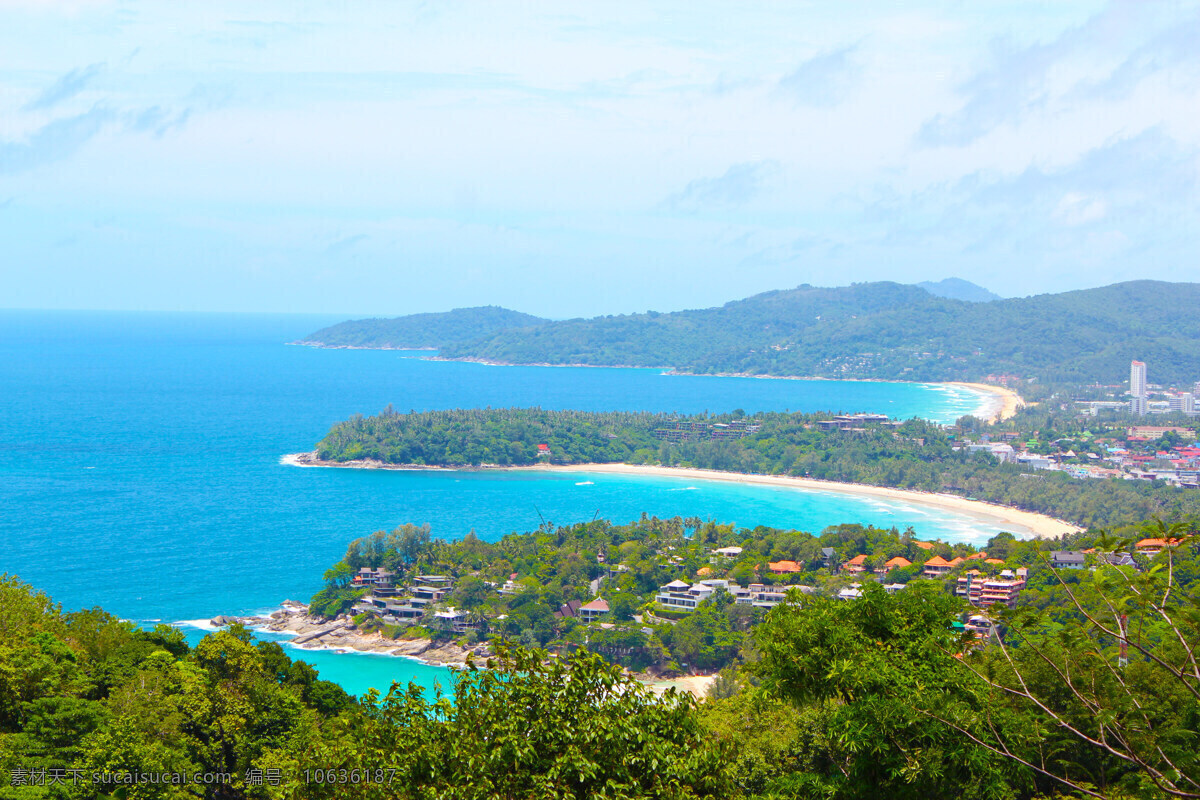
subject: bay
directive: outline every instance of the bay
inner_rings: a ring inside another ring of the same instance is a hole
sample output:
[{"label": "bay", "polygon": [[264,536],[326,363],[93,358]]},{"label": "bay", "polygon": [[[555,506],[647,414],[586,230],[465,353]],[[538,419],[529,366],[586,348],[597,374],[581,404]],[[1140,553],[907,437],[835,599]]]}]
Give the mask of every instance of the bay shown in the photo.
[{"label": "bay", "polygon": [[[972,518],[901,502],[766,487],[664,478],[487,472],[400,472],[294,468],[279,463],[283,454],[311,449],[333,424],[355,413],[374,414],[391,402],[398,410],[494,406],[693,412],[733,410],[866,411],[947,421],[976,409],[980,397],[967,388],[898,383],[772,380],[664,375],[661,370],[509,367],[427,360],[428,353],[312,349],[284,344],[337,320],[333,316],[0,311],[0,572],[18,575],[71,609],[97,605],[139,623],[192,621],[197,632],[212,615],[268,612],[286,598],[305,600],[320,586],[320,575],[355,537],[408,522],[432,524],[435,535],[456,538],[473,529],[485,540],[536,527],[541,519],[563,524],[599,516],[623,523],[645,512],[662,517],[686,515],[749,526],[761,524],[815,531],[837,522],[913,525],[924,537],[981,541],[996,532]],[[306,652],[304,657],[354,692],[394,677],[414,677],[425,686],[446,673],[404,659]]]}]

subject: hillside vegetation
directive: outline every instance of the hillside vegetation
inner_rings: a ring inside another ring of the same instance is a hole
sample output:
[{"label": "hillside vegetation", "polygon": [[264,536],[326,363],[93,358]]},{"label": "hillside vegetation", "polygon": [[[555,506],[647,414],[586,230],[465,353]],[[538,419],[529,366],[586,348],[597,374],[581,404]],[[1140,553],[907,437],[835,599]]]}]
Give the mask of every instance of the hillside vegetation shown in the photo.
[{"label": "hillside vegetation", "polygon": [[1200,372],[1200,285],[1135,280],[1102,288],[975,303],[933,296],[923,288],[883,282],[828,289],[809,286],[765,293],[709,309],[577,319],[494,333],[471,341],[444,342],[442,356],[523,364],[538,363],[670,367],[688,373],[734,373],[915,380],[974,380],[997,372],[1054,381],[1118,383],[1126,379],[1130,359],[1152,363],[1154,383],[1191,383]]},{"label": "hillside vegetation", "polygon": [[437,348],[446,344],[489,336],[507,329],[540,325],[548,321],[531,315],[495,306],[455,309],[448,312],[415,314],[391,319],[366,319],[346,321],[317,331],[295,343],[315,346],[384,349],[422,349]]}]

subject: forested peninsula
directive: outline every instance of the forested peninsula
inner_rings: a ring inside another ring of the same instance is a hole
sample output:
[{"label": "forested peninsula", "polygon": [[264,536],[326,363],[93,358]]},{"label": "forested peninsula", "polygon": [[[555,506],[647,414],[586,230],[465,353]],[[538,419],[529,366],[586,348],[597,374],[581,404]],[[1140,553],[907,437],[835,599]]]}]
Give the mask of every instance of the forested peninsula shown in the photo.
[{"label": "forested peninsula", "polygon": [[346,321],[317,331],[292,344],[331,348],[408,349],[434,349],[454,343],[493,335],[506,329],[541,325],[549,321],[531,315],[495,306],[456,309],[446,312],[415,314],[397,318],[384,319],[376,318]]},{"label": "forested peninsula", "polygon": [[317,445],[309,463],[337,465],[351,463],[457,468],[620,463],[689,467],[743,473],[790,476],[950,494],[1001,504],[1066,520],[1084,527],[1123,524],[1155,515],[1184,515],[1200,512],[1200,493],[1149,481],[1074,478],[1064,472],[1047,472],[1020,464],[998,461],[991,453],[972,450],[971,444],[985,434],[1020,439],[1035,449],[1085,435],[1083,424],[1073,416],[1024,415],[994,427],[970,417],[951,430],[917,419],[901,422],[867,416],[836,419],[829,414],[733,413],[718,415],[675,415],[618,412],[604,413],[534,409],[464,409],[400,414],[389,408],[376,417],[357,416],[337,425]]},{"label": "forested peninsula", "polygon": [[[764,293],[713,308],[665,313],[652,312],[551,322],[513,319],[492,331],[470,326],[443,334],[438,320],[445,315],[419,315],[398,320],[348,323],[310,335],[305,342],[359,347],[416,346],[439,348],[441,358],[520,364],[665,367],[692,374],[734,374],[926,381],[978,381],[989,375],[1012,374],[1046,383],[1116,383],[1126,378],[1132,358],[1154,363],[1157,382],[1190,384],[1200,372],[1200,284],[1142,280],[1079,291],[977,302],[938,296],[921,287],[880,281],[830,289],[810,286]],[[414,329],[404,337],[389,331],[396,324]]]}]

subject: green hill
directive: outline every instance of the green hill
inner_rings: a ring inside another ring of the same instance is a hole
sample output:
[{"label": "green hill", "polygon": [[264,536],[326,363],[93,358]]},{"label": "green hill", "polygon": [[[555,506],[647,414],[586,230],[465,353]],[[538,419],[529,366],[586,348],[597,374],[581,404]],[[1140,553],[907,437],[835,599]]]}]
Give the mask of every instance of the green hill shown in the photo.
[{"label": "green hill", "polygon": [[709,309],[577,319],[494,333],[474,340],[443,344],[442,356],[502,362],[670,367],[689,373],[732,373],[916,380],[974,380],[993,373],[1010,373],[1045,380],[1118,383],[1127,378],[1129,361],[1136,358],[1149,363],[1152,382],[1189,384],[1200,375],[1200,284],[1134,281],[1101,288],[975,303],[934,296],[921,287],[882,282],[827,289],[804,285],[795,289],[769,292]]},{"label": "green hill", "polygon": [[346,321],[320,330],[294,343],[313,346],[383,349],[418,349],[437,348],[446,344],[489,336],[508,329],[542,325],[548,320],[496,306],[454,309],[448,312],[415,314],[391,319],[367,319]]}]

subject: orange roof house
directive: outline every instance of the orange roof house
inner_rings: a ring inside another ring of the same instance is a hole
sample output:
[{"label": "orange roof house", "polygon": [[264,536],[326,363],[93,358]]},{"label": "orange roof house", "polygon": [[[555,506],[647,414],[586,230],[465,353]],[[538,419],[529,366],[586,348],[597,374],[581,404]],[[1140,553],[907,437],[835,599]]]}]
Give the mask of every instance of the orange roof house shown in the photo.
[{"label": "orange roof house", "polygon": [[778,574],[793,573],[802,571],[802,565],[794,561],[784,560],[777,562],[769,562],[768,567],[771,572]]},{"label": "orange roof house", "polygon": [[888,569],[910,567],[912,562],[905,558],[900,556],[897,556],[886,562],[884,566]]},{"label": "orange roof house", "polygon": [[1002,559],[992,558],[987,558],[984,563],[988,564],[997,565],[1001,565],[1005,563]]},{"label": "orange roof house", "polygon": [[867,557],[861,554],[846,562],[843,566],[843,571],[850,573],[860,573],[866,570],[865,562]]},{"label": "orange roof house", "polygon": [[933,578],[942,576],[948,573],[953,568],[951,564],[940,556],[935,556],[924,563],[923,574],[927,577]]},{"label": "orange roof house", "polygon": [[981,551],[974,554],[967,556],[965,560],[983,560],[987,558],[986,552]]},{"label": "orange roof house", "polygon": [[949,562],[950,566],[955,567],[961,565],[966,560],[960,557],[957,557]]},{"label": "orange roof house", "polygon": [[1146,538],[1137,542],[1134,549],[1139,553],[1148,555],[1157,554],[1167,547],[1179,544],[1181,540],[1177,539],[1173,539],[1169,540],[1157,538]]},{"label": "orange roof house", "polygon": [[917,541],[913,540],[911,543],[921,549],[926,550],[930,550],[934,547],[933,543]]}]

